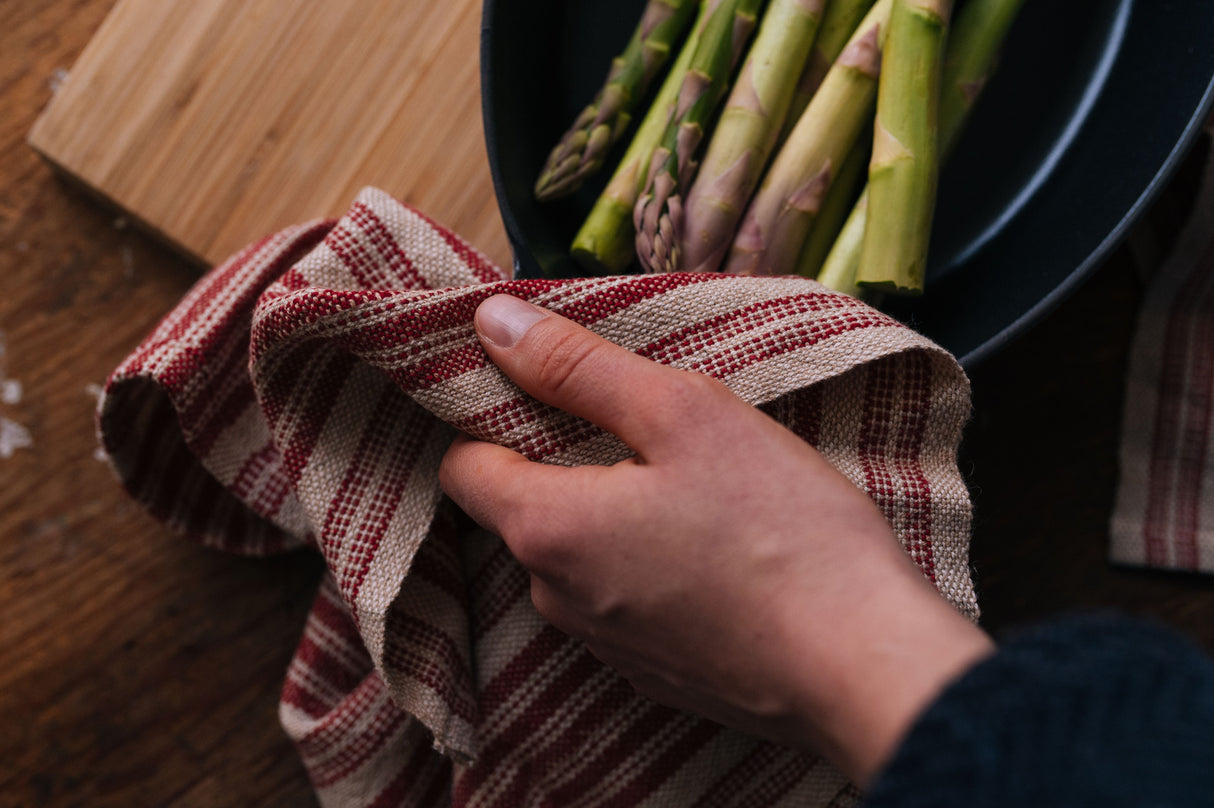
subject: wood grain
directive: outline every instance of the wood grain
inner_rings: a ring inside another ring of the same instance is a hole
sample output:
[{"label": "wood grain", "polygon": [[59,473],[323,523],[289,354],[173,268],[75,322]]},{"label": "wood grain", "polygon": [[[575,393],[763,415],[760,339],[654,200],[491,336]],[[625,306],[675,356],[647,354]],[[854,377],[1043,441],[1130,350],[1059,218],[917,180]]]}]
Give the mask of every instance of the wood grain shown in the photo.
[{"label": "wood grain", "polygon": [[111,0],[8,0],[0,5],[0,333],[4,348],[0,376],[21,386],[18,400],[0,401],[0,416],[29,430],[33,445],[0,459],[0,806],[291,806],[316,804],[304,771],[277,721],[277,697],[322,568],[310,553],[258,562],[196,548],[166,530],[129,501],[106,466],[95,458],[92,385],[98,384],[194,282],[198,270],[77,189],[63,184],[24,140],[51,95],[56,70],[69,68],[112,6]]},{"label": "wood grain", "polygon": [[200,0],[170,4],[157,0],[119,0],[30,134],[30,143],[62,169],[111,200],[180,249],[206,263],[216,263],[249,242],[286,225],[343,212],[361,186],[374,185],[425,210],[505,265],[510,254],[494,199],[482,133],[478,74],[479,0],[428,3],[417,0],[353,0],[334,4],[305,0]]}]

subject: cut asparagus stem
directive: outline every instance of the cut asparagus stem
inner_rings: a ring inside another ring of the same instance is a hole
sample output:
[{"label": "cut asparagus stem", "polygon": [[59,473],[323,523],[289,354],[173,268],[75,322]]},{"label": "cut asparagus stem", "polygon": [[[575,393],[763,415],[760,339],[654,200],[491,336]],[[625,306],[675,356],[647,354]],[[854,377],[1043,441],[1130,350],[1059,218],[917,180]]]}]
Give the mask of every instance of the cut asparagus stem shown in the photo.
[{"label": "cut asparagus stem", "polygon": [[795,89],[795,79],[806,62],[820,22],[825,0],[773,0],[765,13],[761,25],[714,130],[700,168],[685,199],[681,265],[675,268],[691,271],[716,271],[729,248],[739,220],[768,160]]},{"label": "cut asparagus stem", "polygon": [[[959,139],[971,111],[994,69],[1006,36],[1024,0],[970,0],[959,8],[947,40],[940,104],[940,153],[942,162],[948,158]],[[866,222],[867,190],[857,203],[819,272],[818,280],[835,289],[845,291],[858,288],[855,284],[855,272],[859,265]]]},{"label": "cut asparagus stem", "polygon": [[624,52],[614,60],[604,85],[591,103],[582,112],[552,151],[535,185],[535,196],[541,200],[552,200],[571,193],[600,168],[609,149],[626,132],[632,111],[642,102],[651,83],[659,74],[694,13],[699,0],[649,0]]},{"label": "cut asparagus stem", "polygon": [[699,15],[678,56],[611,178],[575,237],[571,249],[571,254],[588,273],[596,275],[618,274],[628,267],[636,257],[633,211],[646,177],[646,170],[653,152],[660,141],[675,105],[681,85],[699,42],[703,27],[714,4],[704,1],[700,6]]},{"label": "cut asparagus stem", "polygon": [[849,40],[788,139],[774,159],[749,206],[726,261],[725,270],[735,274],[758,275],[792,274],[795,270],[800,249],[836,172],[871,117],[888,18],[893,0],[878,0]]},{"label": "cut asparagus stem", "polygon": [[782,143],[788,136],[832,65],[876,0],[829,0],[813,48],[801,74],[777,142]]},{"label": "cut asparagus stem", "polygon": [[696,173],[695,158],[708,126],[728,86],[734,67],[754,27],[760,0],[721,0],[709,17],[679,93],[674,113],[651,159],[645,185],[634,210],[637,255],[643,267],[652,272],[673,271],[679,264],[679,245],[683,214],[682,196]]},{"label": "cut asparagus stem", "polygon": [[882,54],[883,68],[879,84],[872,159],[869,170],[868,222],[856,280],[859,285],[894,294],[911,295],[922,294],[937,183],[939,102],[943,48],[952,4],[951,0],[894,0],[887,40]]}]

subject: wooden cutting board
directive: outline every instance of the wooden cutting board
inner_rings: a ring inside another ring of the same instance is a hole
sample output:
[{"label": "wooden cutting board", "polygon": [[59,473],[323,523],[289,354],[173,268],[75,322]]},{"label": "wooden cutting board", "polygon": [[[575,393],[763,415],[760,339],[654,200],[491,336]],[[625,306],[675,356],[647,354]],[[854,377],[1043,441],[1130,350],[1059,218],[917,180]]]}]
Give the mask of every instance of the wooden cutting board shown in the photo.
[{"label": "wooden cutting board", "polygon": [[509,248],[493,194],[481,124],[478,63],[481,0],[345,0],[336,3],[319,0],[119,0],[31,131],[29,143],[64,171],[88,185],[194,258],[213,264],[253,240],[286,225],[343,212],[361,186],[373,184],[414,205],[470,240],[503,266],[509,262]]}]

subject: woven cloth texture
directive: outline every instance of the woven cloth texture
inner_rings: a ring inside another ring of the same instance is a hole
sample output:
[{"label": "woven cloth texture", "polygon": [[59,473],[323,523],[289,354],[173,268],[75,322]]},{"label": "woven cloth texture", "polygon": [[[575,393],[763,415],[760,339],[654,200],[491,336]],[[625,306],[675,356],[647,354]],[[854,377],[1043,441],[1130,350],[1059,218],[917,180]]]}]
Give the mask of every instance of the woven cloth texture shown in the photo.
[{"label": "woven cloth texture", "polygon": [[1119,461],[1119,483],[1110,525],[1112,559],[1126,564],[1214,573],[1214,160],[1207,160],[1194,208],[1169,257],[1149,284],[1139,315],[1129,359]]},{"label": "woven cloth texture", "polygon": [[967,563],[971,505],[955,459],[970,405],[968,380],[952,357],[904,326],[856,301],[803,279],[683,274],[564,280],[515,280],[429,218],[375,189],[365,189],[341,219],[291,227],[243,250],[205,276],[109,378],[97,415],[103,445],[126,490],[150,511],[194,540],[226,551],[260,555],[309,546],[323,554],[328,568],[285,682],[279,713],[324,805],[493,806],[818,806],[855,804],[860,794],[828,763],[648,702],[577,642],[545,624],[530,602],[528,577],[498,538],[475,527],[440,494],[436,467],[457,430],[513,448],[534,460],[567,465],[618,462],[630,453],[616,437],[529,398],[487,360],[473,332],[474,308],[490,294],[507,292],[543,305],[656,362],[713,375],[815,446],[880,505],[910,556],[956,609],[975,618],[977,609]]}]

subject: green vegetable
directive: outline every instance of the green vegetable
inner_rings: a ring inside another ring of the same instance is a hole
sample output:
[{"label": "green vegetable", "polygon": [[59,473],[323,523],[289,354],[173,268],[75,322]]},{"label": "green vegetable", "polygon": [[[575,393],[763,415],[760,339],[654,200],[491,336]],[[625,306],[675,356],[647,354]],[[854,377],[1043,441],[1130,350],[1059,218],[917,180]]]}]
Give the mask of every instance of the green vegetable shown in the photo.
[{"label": "green vegetable", "polygon": [[881,57],[892,0],[879,0],[866,16],[832,66],[806,110],[775,157],[749,207],[733,243],[724,270],[734,274],[761,275],[791,274],[795,271],[800,250],[836,174],[871,117],[881,63]]},{"label": "green vegetable", "polygon": [[868,219],[856,282],[863,287],[904,295],[922,293],[937,184],[939,101],[943,50],[953,0],[894,0],[879,86],[872,157],[869,168]]},{"label": "green vegetable", "polygon": [[634,210],[637,256],[648,271],[671,271],[678,266],[679,234],[682,224],[682,195],[689,185],[696,171],[695,156],[730,81],[733,69],[755,25],[760,0],[720,0],[710,15],[679,92],[674,112],[651,159],[644,189]]},{"label": "green vegetable", "polygon": [[610,148],[626,131],[634,108],[642,102],[649,86],[660,73],[672,49],[683,34],[697,5],[697,0],[650,0],[624,52],[614,60],[604,86],[578,117],[550,154],[535,186],[535,196],[541,200],[552,200],[571,193],[600,168]]},{"label": "green vegetable", "polygon": [[770,156],[795,91],[795,79],[806,62],[818,30],[825,0],[774,0],[766,12],[754,42],[711,137],[707,151],[686,199],[684,230],[682,240],[682,268],[691,271],[716,271],[732,243],[733,235]]},{"label": "green vegetable", "polygon": [[635,231],[632,220],[635,205],[643,188],[650,159],[665,131],[685,76],[699,43],[703,27],[713,6],[703,1],[697,19],[678,56],[611,178],[576,235],[571,247],[571,254],[591,275],[619,274],[636,258]]}]

